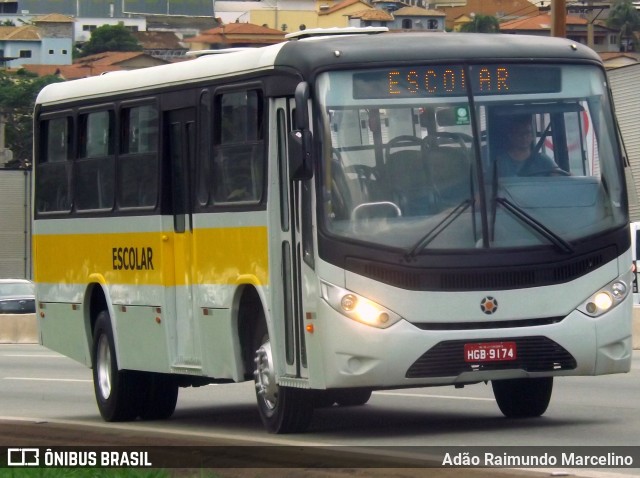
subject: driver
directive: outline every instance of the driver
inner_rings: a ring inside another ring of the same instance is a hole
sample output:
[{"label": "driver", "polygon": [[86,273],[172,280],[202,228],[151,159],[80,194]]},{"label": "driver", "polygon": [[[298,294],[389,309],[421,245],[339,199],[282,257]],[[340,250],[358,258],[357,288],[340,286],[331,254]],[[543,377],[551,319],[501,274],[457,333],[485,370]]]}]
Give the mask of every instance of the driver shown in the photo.
[{"label": "driver", "polygon": [[551,174],[559,169],[556,163],[548,156],[544,154],[533,150],[534,133],[533,133],[531,116],[527,115],[521,115],[513,117],[507,129],[507,142],[505,150],[499,154],[496,159],[498,176],[522,176],[545,175]]}]

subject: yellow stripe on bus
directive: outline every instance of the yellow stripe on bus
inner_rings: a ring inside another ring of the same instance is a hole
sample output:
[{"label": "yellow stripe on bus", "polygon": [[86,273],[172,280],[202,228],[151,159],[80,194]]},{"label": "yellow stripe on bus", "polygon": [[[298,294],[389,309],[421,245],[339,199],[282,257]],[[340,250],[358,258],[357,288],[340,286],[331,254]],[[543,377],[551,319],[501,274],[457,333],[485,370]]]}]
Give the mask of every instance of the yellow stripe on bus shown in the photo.
[{"label": "yellow stripe on bus", "polygon": [[249,282],[259,285],[268,285],[268,241],[267,228],[263,226],[250,227],[220,228],[204,229],[182,234],[159,232],[131,233],[34,235],[34,277],[37,282],[52,283],[86,283],[92,273],[102,275],[109,284],[121,284],[177,286],[186,284],[191,276],[191,283],[228,285]]}]

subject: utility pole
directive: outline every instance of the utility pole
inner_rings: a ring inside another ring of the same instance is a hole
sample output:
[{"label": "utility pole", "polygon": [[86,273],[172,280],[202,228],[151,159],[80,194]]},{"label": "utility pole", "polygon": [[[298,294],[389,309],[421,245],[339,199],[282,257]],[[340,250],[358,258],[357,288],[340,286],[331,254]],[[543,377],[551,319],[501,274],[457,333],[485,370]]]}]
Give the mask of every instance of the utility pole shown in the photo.
[{"label": "utility pole", "polygon": [[593,0],[588,0],[587,5],[588,3],[587,24],[587,46],[593,49],[594,47],[594,24],[595,16],[594,18]]},{"label": "utility pole", "polygon": [[551,36],[556,37],[566,37],[566,4],[565,0],[551,0],[551,16],[552,20],[551,31]]}]

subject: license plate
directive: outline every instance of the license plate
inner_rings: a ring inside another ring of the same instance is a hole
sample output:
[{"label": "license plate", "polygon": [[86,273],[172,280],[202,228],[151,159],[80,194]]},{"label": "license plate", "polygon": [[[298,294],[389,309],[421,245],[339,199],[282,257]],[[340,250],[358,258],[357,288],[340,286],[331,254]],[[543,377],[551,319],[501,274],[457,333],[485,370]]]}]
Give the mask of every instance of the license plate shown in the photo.
[{"label": "license plate", "polygon": [[517,359],[516,350],[516,342],[488,342],[486,343],[469,343],[464,345],[464,357],[466,362],[472,362],[476,363],[481,362],[509,361]]}]

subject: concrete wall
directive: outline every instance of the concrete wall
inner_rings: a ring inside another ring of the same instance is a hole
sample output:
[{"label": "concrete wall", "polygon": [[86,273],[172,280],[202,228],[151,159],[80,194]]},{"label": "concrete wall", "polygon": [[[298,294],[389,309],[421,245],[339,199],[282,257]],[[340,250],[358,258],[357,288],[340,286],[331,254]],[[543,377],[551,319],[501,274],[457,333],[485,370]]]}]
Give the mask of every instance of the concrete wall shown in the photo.
[{"label": "concrete wall", "polygon": [[18,344],[35,343],[39,343],[39,336],[37,322],[35,314],[0,314],[0,344],[14,343]]}]

